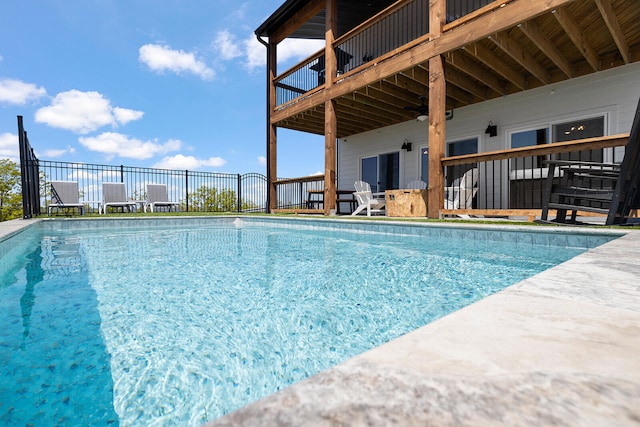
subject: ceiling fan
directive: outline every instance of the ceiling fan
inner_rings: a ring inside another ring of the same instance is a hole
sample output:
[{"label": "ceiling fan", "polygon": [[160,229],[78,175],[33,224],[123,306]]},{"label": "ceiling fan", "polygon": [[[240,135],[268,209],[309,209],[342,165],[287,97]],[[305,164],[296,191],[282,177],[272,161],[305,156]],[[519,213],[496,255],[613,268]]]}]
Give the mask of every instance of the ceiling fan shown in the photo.
[{"label": "ceiling fan", "polygon": [[[416,117],[418,121],[423,121],[427,120],[428,116],[428,105],[426,105],[427,96],[419,96],[421,103],[418,107],[412,106],[405,106],[404,109],[418,113],[417,117]],[[449,120],[453,118],[453,109],[446,111],[445,116],[446,120]]]}]

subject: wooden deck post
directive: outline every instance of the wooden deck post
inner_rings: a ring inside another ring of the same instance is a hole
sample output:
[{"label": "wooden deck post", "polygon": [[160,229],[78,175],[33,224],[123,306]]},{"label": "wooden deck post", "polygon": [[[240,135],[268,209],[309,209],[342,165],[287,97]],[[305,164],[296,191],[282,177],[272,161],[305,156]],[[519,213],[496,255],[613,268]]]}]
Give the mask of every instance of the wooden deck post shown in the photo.
[{"label": "wooden deck post", "polygon": [[[429,181],[427,217],[432,218],[438,218],[440,209],[444,207],[444,176],[441,161],[445,154],[446,131],[445,127],[446,119],[446,82],[444,72],[444,58],[439,55],[429,59],[429,132]],[[430,0],[429,5],[430,20],[429,25],[430,39],[437,39],[442,33],[442,29],[445,22],[446,10],[445,0]]]},{"label": "wooden deck post", "polygon": [[277,43],[269,40],[268,48],[267,79],[268,79],[267,86],[268,95],[267,118],[268,133],[267,150],[267,166],[268,196],[268,211],[271,212],[278,207],[277,195],[275,183],[277,180],[277,126],[271,122],[271,112],[275,110],[276,104],[276,90],[274,82],[277,75]]},{"label": "wooden deck post", "polygon": [[[337,120],[335,106],[335,101],[328,99],[325,103],[325,113],[324,128],[325,140],[325,151],[324,214],[328,215],[336,210],[336,148]],[[337,29],[337,0],[326,0],[326,21],[325,44],[325,87],[330,89],[337,75],[337,63],[335,53],[333,46]]]}]

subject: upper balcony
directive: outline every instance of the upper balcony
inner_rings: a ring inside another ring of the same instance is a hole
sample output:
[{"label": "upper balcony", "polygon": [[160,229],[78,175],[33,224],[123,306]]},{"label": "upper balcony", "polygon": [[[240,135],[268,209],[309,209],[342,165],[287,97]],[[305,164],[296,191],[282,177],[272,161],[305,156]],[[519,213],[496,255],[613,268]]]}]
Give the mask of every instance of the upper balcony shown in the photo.
[{"label": "upper balcony", "polygon": [[[598,0],[590,1],[556,0],[445,0],[446,22],[439,37],[429,37],[429,0],[369,1],[337,0],[338,32],[333,47],[336,53],[337,75],[331,88],[327,88],[324,49],[274,78],[275,105],[271,113],[271,121],[278,126],[318,134],[324,134],[324,100],[335,100],[338,119],[338,138],[410,120],[417,115],[406,107],[420,107],[420,96],[427,96],[429,78],[428,59],[439,54],[446,58],[447,108],[457,108],[640,60],[640,10],[636,0]],[[322,0],[307,2],[290,0],[255,32],[259,35],[278,38],[293,37],[324,39],[325,12]],[[287,15],[286,6],[304,6],[301,13]],[[306,19],[299,24],[291,21]],[[289,27],[294,29],[285,35]]]}]

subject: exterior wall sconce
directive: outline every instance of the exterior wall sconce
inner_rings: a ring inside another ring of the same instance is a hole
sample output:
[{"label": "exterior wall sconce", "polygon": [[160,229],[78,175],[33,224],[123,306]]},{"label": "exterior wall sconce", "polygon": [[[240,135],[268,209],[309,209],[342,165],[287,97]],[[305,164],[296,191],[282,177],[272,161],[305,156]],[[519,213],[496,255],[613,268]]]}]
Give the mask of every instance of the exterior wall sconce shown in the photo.
[{"label": "exterior wall sconce", "polygon": [[412,143],[407,140],[409,139],[405,139],[401,147],[401,149],[405,150],[408,152],[412,151]]},{"label": "exterior wall sconce", "polygon": [[493,137],[497,136],[497,125],[495,125],[490,121],[484,133],[489,135],[489,137]]}]

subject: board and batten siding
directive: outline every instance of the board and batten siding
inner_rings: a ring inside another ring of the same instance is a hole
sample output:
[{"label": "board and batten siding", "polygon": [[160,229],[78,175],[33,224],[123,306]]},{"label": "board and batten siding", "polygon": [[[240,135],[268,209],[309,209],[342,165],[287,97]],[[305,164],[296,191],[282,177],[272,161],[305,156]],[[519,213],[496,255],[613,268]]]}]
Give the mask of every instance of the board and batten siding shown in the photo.
[{"label": "board and batten siding", "polygon": [[[453,119],[446,123],[447,143],[478,137],[478,151],[483,152],[510,148],[510,133],[548,126],[557,123],[605,114],[605,134],[610,135],[629,132],[640,94],[640,62],[628,65],[476,104],[455,110]],[[339,189],[353,189],[354,182],[360,179],[360,162],[362,158],[396,151],[400,153],[400,187],[420,177],[420,166],[421,148],[428,146],[428,121],[422,122],[412,120],[400,124],[343,138],[338,141],[337,177]],[[483,133],[490,121],[498,126],[498,136],[491,138]],[[405,139],[413,144],[411,153],[400,149]],[[478,196],[491,199],[491,189],[487,188],[487,193]]]}]

